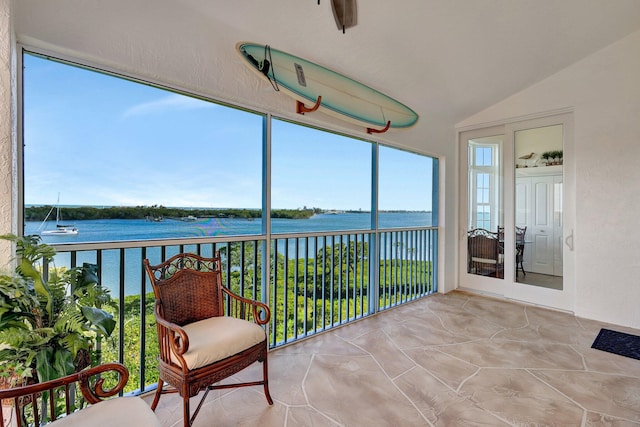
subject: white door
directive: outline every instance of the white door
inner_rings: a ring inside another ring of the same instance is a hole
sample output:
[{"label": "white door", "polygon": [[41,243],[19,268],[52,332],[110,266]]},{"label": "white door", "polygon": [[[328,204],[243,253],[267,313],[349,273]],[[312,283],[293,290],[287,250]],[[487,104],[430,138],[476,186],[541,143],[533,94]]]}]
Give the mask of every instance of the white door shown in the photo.
[{"label": "white door", "polygon": [[[461,175],[459,245],[459,287],[466,289],[503,296],[508,298],[570,311],[574,311],[574,277],[573,228],[575,213],[572,118],[571,114],[515,122],[493,127],[459,133]],[[504,230],[500,274],[485,275],[486,269],[473,268],[468,237],[470,230],[480,225],[492,232],[500,227]],[[539,136],[549,133],[559,134],[562,154],[562,166],[551,166],[540,156],[550,150],[551,139]],[[516,243],[515,227],[528,226],[523,242],[524,248],[522,265],[516,270]],[[487,147],[493,153],[490,161],[475,158]],[[549,172],[554,168],[561,171],[554,176]],[[519,172],[530,171],[525,179]]]},{"label": "white door", "polygon": [[531,245],[531,262],[530,271],[535,273],[552,275],[554,271],[554,248],[555,242],[553,216],[553,176],[544,176],[532,178],[533,207],[531,205],[532,215],[532,220],[528,230],[530,235]]}]

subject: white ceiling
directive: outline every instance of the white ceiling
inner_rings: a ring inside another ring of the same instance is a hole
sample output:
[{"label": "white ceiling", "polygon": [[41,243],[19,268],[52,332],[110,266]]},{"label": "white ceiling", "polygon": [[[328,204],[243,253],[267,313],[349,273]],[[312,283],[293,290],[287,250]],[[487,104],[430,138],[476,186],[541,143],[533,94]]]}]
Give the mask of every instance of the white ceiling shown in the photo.
[{"label": "white ceiling", "polygon": [[[456,123],[549,76],[640,28],[640,0],[358,0],[358,25],[343,33],[336,28],[329,0],[265,0],[13,0],[14,28],[20,42],[66,54],[129,73],[203,94],[290,116],[294,114],[292,102],[249,71],[235,51],[236,42],[243,41],[265,43],[338,71],[377,89],[408,105],[420,115],[419,124],[408,130],[392,130],[382,138],[424,152],[434,152],[430,144],[453,137]],[[322,115],[307,115],[302,120],[341,125]]]}]

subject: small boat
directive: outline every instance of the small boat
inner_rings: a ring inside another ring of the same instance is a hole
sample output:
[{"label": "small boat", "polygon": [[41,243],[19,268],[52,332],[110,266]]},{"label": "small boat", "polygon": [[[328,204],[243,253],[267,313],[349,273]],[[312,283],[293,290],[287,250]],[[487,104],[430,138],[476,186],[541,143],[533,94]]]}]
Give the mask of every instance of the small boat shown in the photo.
[{"label": "small boat", "polygon": [[[56,236],[65,235],[77,235],[79,231],[78,228],[73,225],[68,225],[60,224],[61,215],[60,212],[59,197],[58,193],[58,200],[56,205],[52,207],[39,228],[40,231],[40,235],[52,235]],[[50,216],[54,209],[56,209],[56,228],[51,230],[43,230]]]},{"label": "small boat", "polygon": [[57,224],[56,229],[50,230],[45,230],[40,233],[42,235],[77,235],[79,231],[77,227],[68,225]]}]

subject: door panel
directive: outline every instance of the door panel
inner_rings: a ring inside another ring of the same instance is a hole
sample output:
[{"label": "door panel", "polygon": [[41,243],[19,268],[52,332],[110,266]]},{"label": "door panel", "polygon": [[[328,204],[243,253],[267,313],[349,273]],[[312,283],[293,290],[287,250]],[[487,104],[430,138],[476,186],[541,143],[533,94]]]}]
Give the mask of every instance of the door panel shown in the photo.
[{"label": "door panel", "polygon": [[553,236],[552,205],[553,207],[551,191],[553,188],[553,177],[546,176],[532,178],[534,190],[533,220],[531,224],[532,249],[533,257],[531,261],[531,272],[543,274],[553,274],[554,262],[554,248],[555,240]]},{"label": "door panel", "polygon": [[539,232],[533,236],[533,248],[532,250],[533,254],[532,263],[530,268],[530,272],[544,274],[553,274],[553,252],[549,249],[553,247],[553,243],[551,236]]}]

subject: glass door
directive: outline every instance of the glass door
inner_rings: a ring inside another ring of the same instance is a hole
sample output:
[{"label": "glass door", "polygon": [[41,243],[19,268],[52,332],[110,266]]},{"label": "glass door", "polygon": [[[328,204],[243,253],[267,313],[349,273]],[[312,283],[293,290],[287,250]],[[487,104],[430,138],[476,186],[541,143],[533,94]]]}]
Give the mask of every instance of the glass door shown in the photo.
[{"label": "glass door", "polygon": [[461,167],[466,173],[461,200],[461,204],[463,212],[460,231],[460,268],[461,286],[493,293],[504,293],[505,275],[511,275],[511,268],[504,268],[512,261],[505,251],[505,236],[502,231],[505,217],[505,195],[504,162],[506,153],[504,129],[500,127],[462,133],[461,141]]},{"label": "glass door", "polygon": [[510,285],[504,296],[524,301],[574,312],[574,244],[573,240],[575,217],[575,183],[572,114],[564,114],[539,119],[523,121],[507,125],[504,131],[513,146],[513,156],[510,165],[510,176],[513,183],[513,211],[509,213],[513,219],[513,233],[509,238],[513,242],[516,254],[515,267]]},{"label": "glass door", "polygon": [[460,133],[461,168],[467,173],[461,187],[460,268],[460,287],[556,308],[573,311],[574,258],[573,253],[573,226],[575,215],[572,128],[572,115],[560,115],[532,120]]}]

